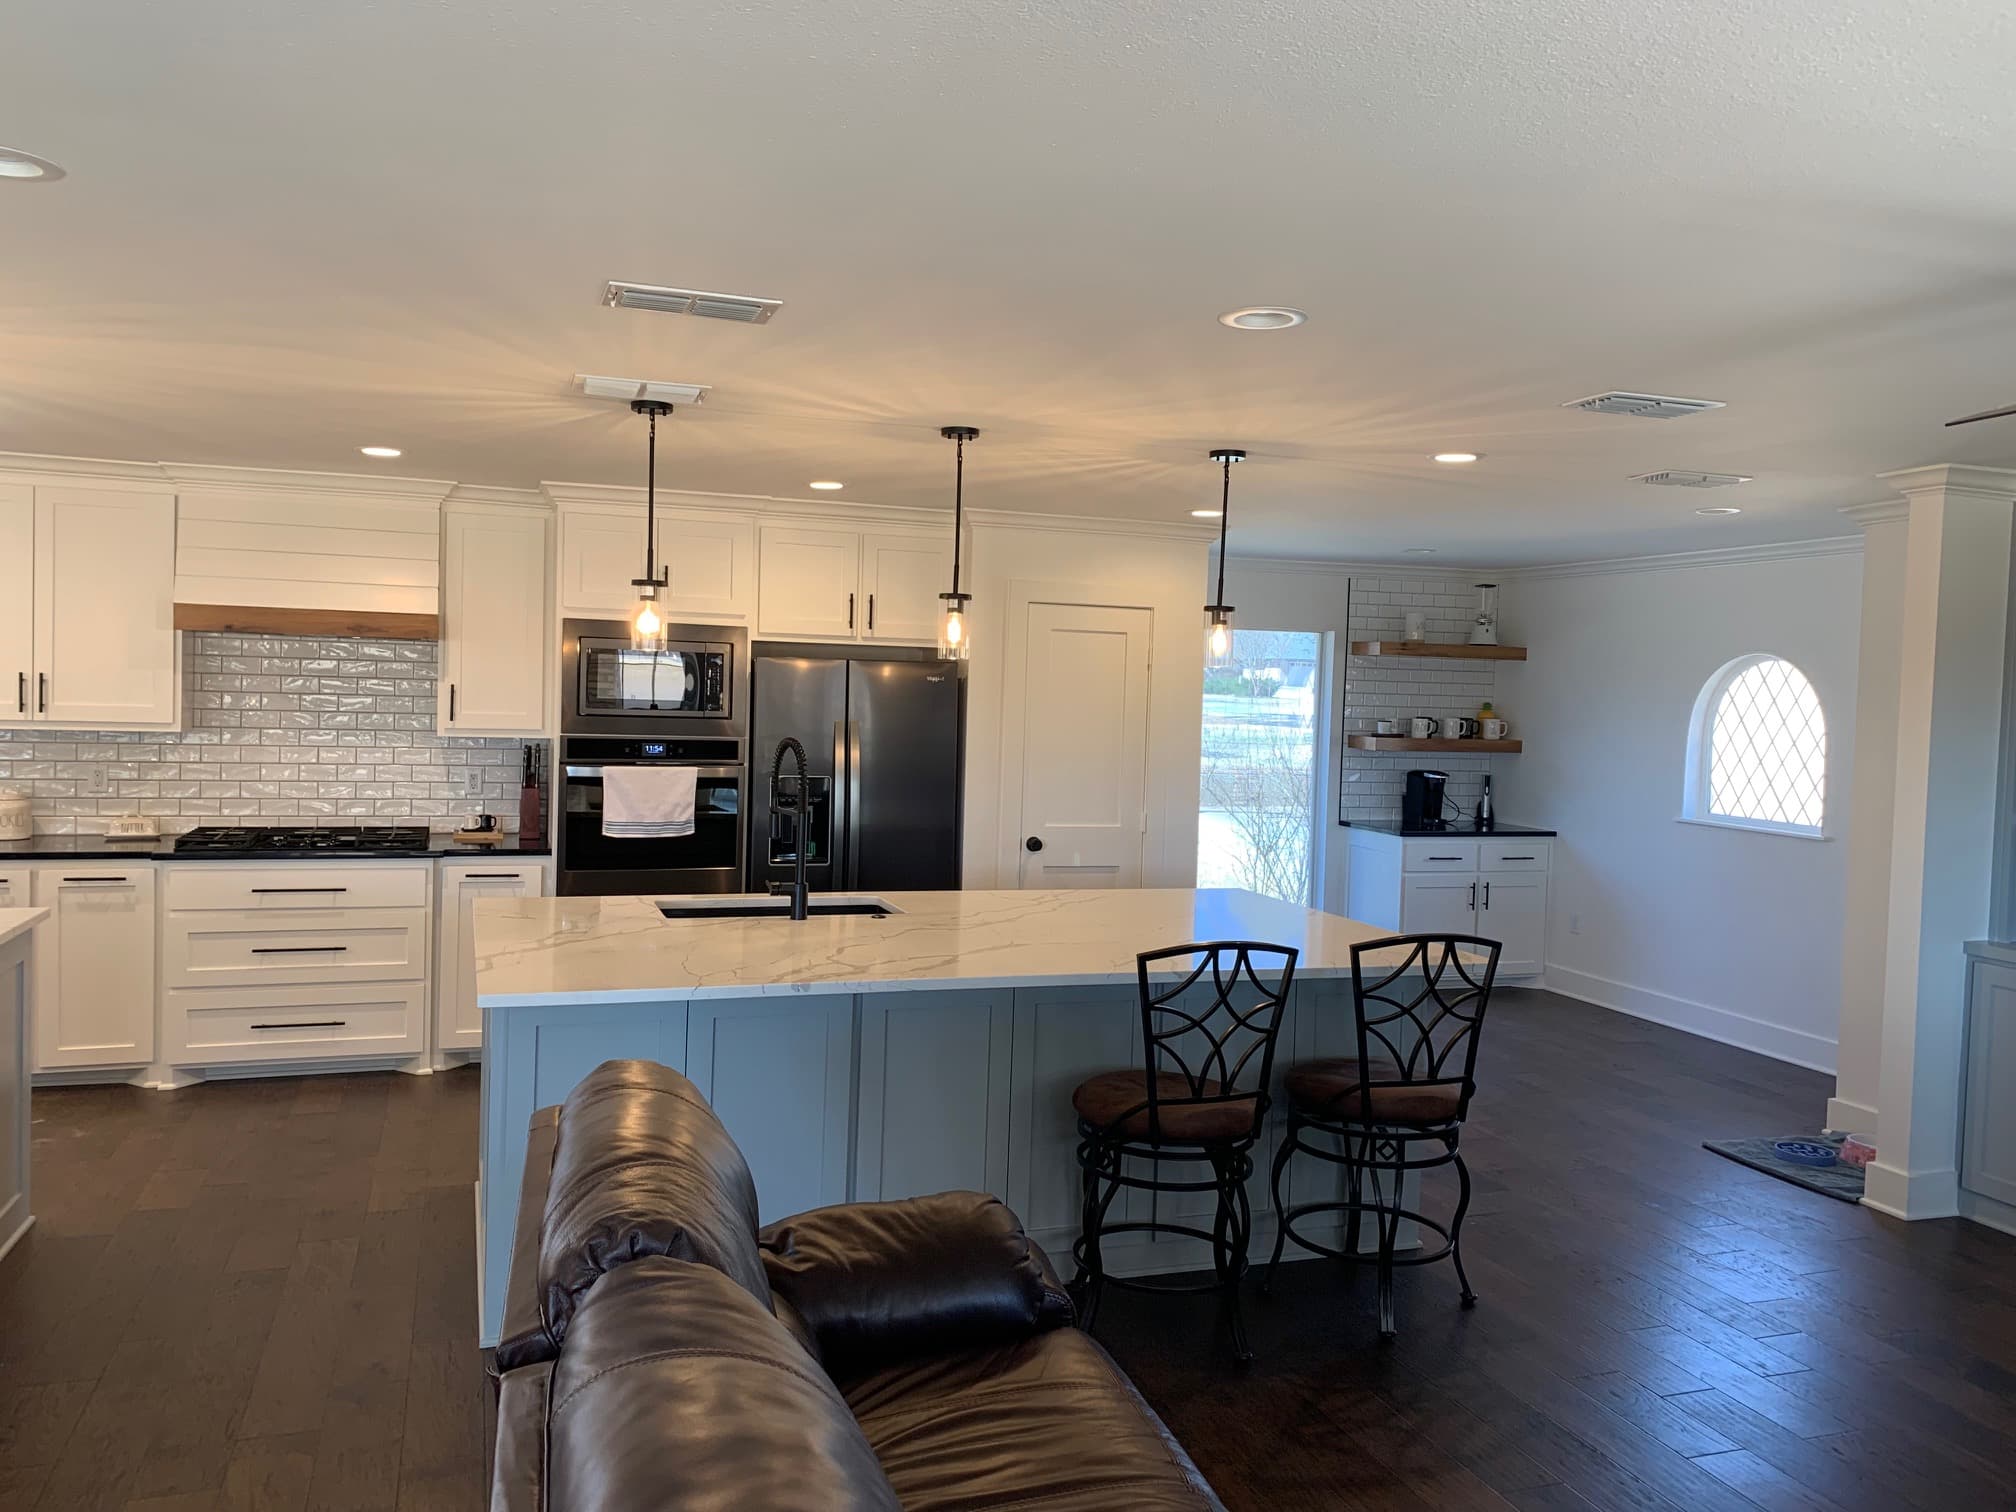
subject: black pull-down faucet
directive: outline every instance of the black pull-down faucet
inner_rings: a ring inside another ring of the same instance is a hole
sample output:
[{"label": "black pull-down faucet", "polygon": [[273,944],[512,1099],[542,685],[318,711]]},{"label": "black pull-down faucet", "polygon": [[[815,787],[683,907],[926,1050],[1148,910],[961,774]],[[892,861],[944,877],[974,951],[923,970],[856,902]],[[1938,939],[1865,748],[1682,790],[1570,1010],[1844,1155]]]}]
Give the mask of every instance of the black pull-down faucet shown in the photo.
[{"label": "black pull-down faucet", "polygon": [[[774,755],[770,785],[773,835],[777,834],[778,822],[788,815],[791,821],[791,837],[794,860],[794,879],[791,883],[769,882],[768,891],[774,895],[790,895],[790,918],[802,921],[808,918],[807,853],[810,812],[806,754],[799,740],[787,736],[780,741]],[[787,753],[793,757],[796,766],[795,795],[788,799],[784,795],[782,768]]]}]

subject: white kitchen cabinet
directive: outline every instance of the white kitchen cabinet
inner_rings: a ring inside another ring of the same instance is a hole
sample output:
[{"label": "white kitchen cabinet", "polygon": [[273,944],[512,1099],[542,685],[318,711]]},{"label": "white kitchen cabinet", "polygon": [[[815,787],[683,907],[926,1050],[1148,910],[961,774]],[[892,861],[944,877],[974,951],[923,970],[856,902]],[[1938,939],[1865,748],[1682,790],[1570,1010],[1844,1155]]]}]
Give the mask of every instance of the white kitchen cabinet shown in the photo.
[{"label": "white kitchen cabinet", "polygon": [[761,582],[756,632],[761,636],[913,644],[936,640],[939,594],[950,587],[951,557],[950,533],[766,524],[760,531]]},{"label": "white kitchen cabinet", "polygon": [[1007,1191],[1014,992],[1003,990],[888,993],[862,996],[853,1201],[898,1200],[949,1190]]},{"label": "white kitchen cabinet", "polygon": [[[750,516],[718,510],[684,508],[661,502],[657,512],[657,561],[670,580],[661,596],[668,618],[676,621],[747,624],[755,611],[757,582],[756,531]],[[640,506],[568,504],[560,510],[558,601],[562,616],[626,619],[637,603],[633,580],[643,575],[646,519]]]},{"label": "white kitchen cabinet", "polygon": [[442,620],[437,716],[438,733],[479,736],[540,735],[545,731],[547,667],[551,661],[548,526],[544,513],[517,508],[450,505],[444,515]]},{"label": "white kitchen cabinet", "polygon": [[179,639],[174,627],[175,497],[172,493],[107,486],[39,485],[0,487],[0,676],[0,723],[57,725],[74,730],[173,728],[180,719]]},{"label": "white kitchen cabinet", "polygon": [[37,939],[34,1043],[35,1069],[41,1072],[140,1066],[153,1060],[156,1035],[156,874],[153,865],[93,861],[37,865],[34,874],[34,905],[50,909]]},{"label": "white kitchen cabinet", "polygon": [[1500,978],[1529,978],[1542,974],[1545,964],[1552,842],[1548,837],[1490,834],[1407,839],[1379,831],[1353,827],[1350,836],[1345,912],[1351,917],[1399,933],[1467,933],[1501,942]]},{"label": "white kitchen cabinet", "polygon": [[2005,1211],[2016,1210],[2016,964],[2007,959],[2007,947],[1970,945],[1971,961],[1960,1179],[1964,1193],[1974,1193],[2004,1205]]},{"label": "white kitchen cabinet", "polygon": [[0,908],[7,908],[36,906],[33,901],[31,870],[25,866],[0,869]]},{"label": "white kitchen cabinet", "polygon": [[475,904],[485,899],[546,896],[550,891],[550,863],[536,858],[501,858],[496,861],[443,861],[440,870],[440,899],[437,916],[434,1050],[438,1054],[480,1051],[483,1043],[481,1010],[477,1002],[473,953]]}]

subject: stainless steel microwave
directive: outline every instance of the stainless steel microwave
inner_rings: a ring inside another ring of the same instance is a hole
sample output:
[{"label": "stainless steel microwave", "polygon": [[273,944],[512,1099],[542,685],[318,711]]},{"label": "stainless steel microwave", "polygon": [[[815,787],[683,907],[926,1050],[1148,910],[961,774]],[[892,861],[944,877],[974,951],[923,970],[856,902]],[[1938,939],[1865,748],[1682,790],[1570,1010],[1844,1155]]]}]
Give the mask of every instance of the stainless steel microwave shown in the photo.
[{"label": "stainless steel microwave", "polygon": [[638,735],[655,728],[685,736],[741,737],[746,719],[747,633],[735,627],[670,626],[662,652],[633,651],[625,623],[569,620],[564,623],[563,664],[565,699],[562,711],[562,733]]}]

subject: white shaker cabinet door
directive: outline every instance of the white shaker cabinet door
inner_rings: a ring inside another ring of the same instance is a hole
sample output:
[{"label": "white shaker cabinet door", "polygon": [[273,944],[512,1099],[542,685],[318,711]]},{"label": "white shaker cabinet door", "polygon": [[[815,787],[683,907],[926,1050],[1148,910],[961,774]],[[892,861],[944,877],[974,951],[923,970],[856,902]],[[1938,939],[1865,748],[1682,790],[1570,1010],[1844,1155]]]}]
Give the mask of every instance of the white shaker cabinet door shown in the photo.
[{"label": "white shaker cabinet door", "polygon": [[34,493],[29,486],[0,483],[0,725],[35,720],[34,601],[35,567],[34,538]]},{"label": "white shaker cabinet door", "polygon": [[[749,517],[717,511],[684,509],[661,503],[657,512],[656,564],[669,580],[660,597],[670,620],[746,624],[755,608],[757,583],[756,532]],[[642,508],[566,509],[561,513],[558,598],[563,616],[626,619],[635,606],[637,590],[632,582],[644,573],[646,518]]]},{"label": "white shaker cabinet door", "polygon": [[861,591],[861,536],[853,531],[767,525],[761,529],[761,575],[757,632],[763,636],[854,639],[863,632],[866,608]]},{"label": "white shaker cabinet door", "polygon": [[558,577],[558,602],[562,614],[580,617],[624,618],[634,606],[636,592],[630,581],[642,574],[644,546],[644,520],[641,513],[569,510],[562,512],[559,522],[560,545]]},{"label": "white shaker cabinet door", "polygon": [[1472,934],[1477,932],[1476,902],[1479,889],[1476,875],[1446,875],[1429,873],[1408,875],[1402,884],[1401,931],[1406,934]]},{"label": "white shaker cabinet door", "polygon": [[174,627],[175,498],[172,494],[67,486],[38,486],[35,513],[35,687],[29,691],[42,722],[72,728],[169,727],[179,719],[177,637]]},{"label": "white shaker cabinet door", "polygon": [[869,533],[862,538],[861,557],[862,585],[867,601],[863,623],[865,638],[876,642],[935,643],[941,602],[938,595],[951,587],[951,544],[948,531],[945,536]]},{"label": "white shaker cabinet door", "polygon": [[0,909],[34,907],[32,894],[31,873],[27,867],[0,869]]},{"label": "white shaker cabinet door", "polygon": [[543,515],[529,511],[450,511],[446,516],[441,670],[437,712],[439,733],[469,735],[538,735],[544,729],[549,642],[547,634],[547,522]]},{"label": "white shaker cabinet door", "polygon": [[156,1005],[155,874],[152,867],[90,862],[41,866],[35,876],[36,905],[51,910],[39,931],[36,950],[35,1063],[37,1071],[145,1064],[154,1058]]},{"label": "white shaker cabinet door", "polygon": [[1486,874],[1481,880],[1479,908],[1476,917],[1476,934],[1501,942],[1499,976],[1534,976],[1543,970],[1546,945],[1547,877],[1545,871]]},{"label": "white shaker cabinet door", "polygon": [[461,1052],[480,1050],[483,1043],[481,1010],[477,1002],[473,953],[475,904],[485,899],[544,896],[548,892],[546,867],[538,861],[450,862],[442,866],[442,902],[438,914],[436,1051]]}]

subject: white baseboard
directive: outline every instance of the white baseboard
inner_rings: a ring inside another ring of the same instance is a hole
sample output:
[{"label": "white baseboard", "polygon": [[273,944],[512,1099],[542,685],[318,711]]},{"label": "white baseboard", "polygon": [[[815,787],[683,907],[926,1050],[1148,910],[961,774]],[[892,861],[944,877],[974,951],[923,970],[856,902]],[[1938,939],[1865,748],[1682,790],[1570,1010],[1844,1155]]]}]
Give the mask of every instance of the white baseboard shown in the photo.
[{"label": "white baseboard", "polygon": [[1836,1068],[1837,1042],[1833,1039],[1752,1018],[1730,1010],[1583,973],[1550,963],[1545,974],[1548,989],[1589,1003],[1803,1067],[1832,1074]]},{"label": "white baseboard", "polygon": [[1826,1127],[1829,1131],[1859,1134],[1872,1140],[1878,1125],[1878,1113],[1874,1107],[1837,1097],[1828,1099],[1826,1115]]},{"label": "white baseboard", "polygon": [[1962,1190],[1959,1195],[1960,1216],[2011,1235],[2016,1235],[2016,1207],[1978,1193]]},{"label": "white baseboard", "polygon": [[1864,1204],[1890,1216],[1910,1221],[1958,1216],[1961,1211],[1957,1169],[1947,1167],[1910,1172],[1884,1163],[1880,1156],[1866,1167]]}]

